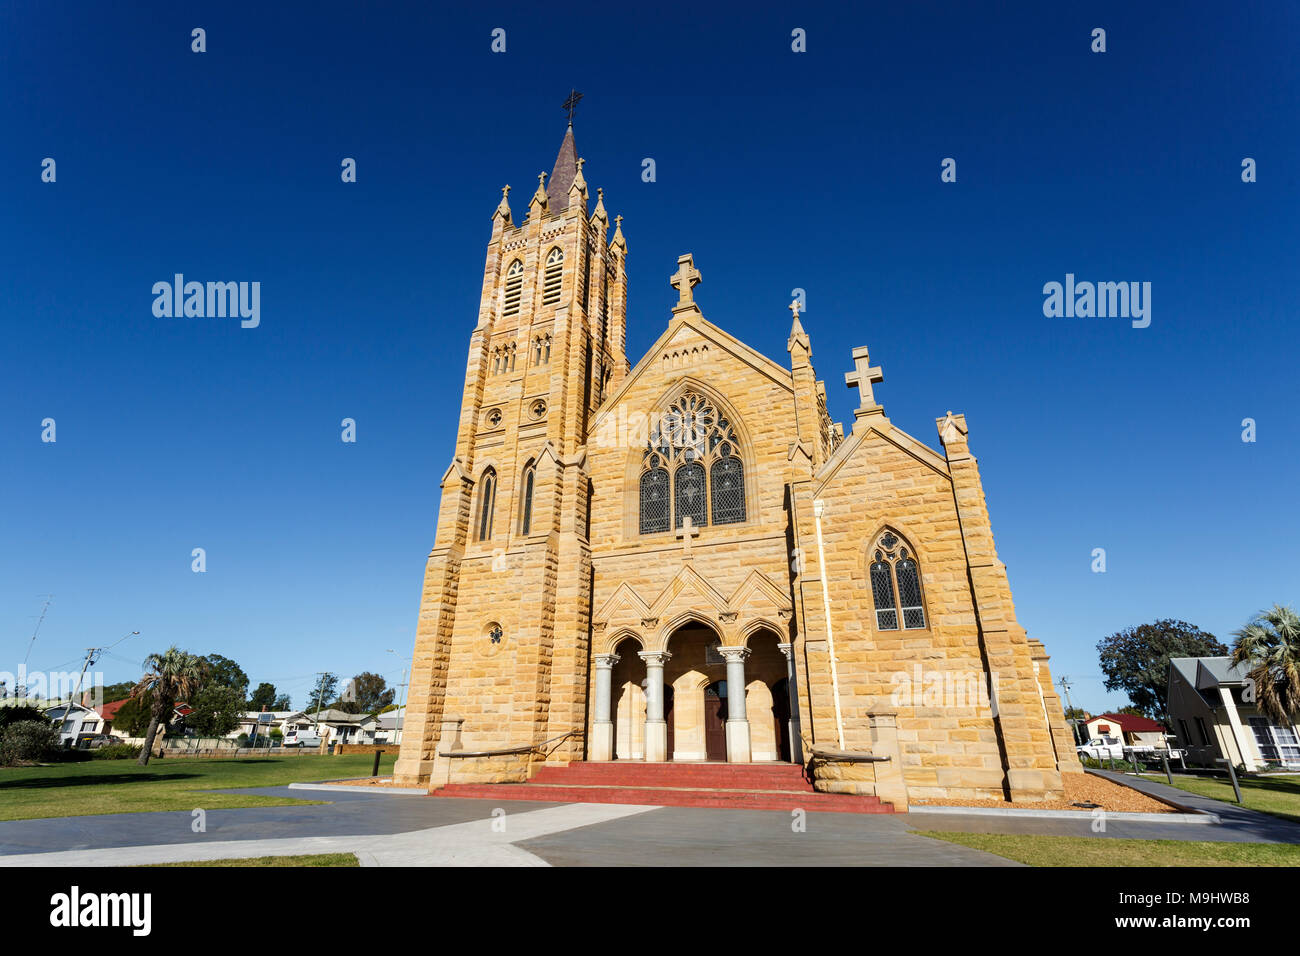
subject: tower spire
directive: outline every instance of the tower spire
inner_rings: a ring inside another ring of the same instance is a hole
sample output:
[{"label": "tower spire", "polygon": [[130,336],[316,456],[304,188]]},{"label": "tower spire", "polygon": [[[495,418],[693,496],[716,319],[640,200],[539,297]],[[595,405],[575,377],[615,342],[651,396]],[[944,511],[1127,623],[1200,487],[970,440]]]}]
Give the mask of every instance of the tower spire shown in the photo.
[{"label": "tower spire", "polygon": [[551,198],[550,213],[562,212],[568,207],[570,188],[578,174],[577,154],[572,125],[567,128],[559,149],[549,181],[549,194]]}]

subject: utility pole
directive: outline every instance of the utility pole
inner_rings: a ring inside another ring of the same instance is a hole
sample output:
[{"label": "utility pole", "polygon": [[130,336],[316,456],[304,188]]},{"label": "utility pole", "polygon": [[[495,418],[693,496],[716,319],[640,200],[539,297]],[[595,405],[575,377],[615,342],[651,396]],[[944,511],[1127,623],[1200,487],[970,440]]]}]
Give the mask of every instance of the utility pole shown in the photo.
[{"label": "utility pole", "polygon": [[325,680],[328,672],[319,672],[321,679],[318,689],[318,699],[316,713],[315,726],[318,739],[320,735],[319,729],[320,719],[320,713],[323,702],[323,695]]},{"label": "utility pole", "polygon": [[[1066,695],[1067,705],[1070,711],[1074,711],[1069,692],[1070,686],[1068,676],[1063,675],[1058,682]],[[1073,722],[1069,722],[1072,729],[1072,733],[1076,747],[1079,743],[1079,739],[1077,723],[1078,718],[1076,717]]]},{"label": "utility pole", "polygon": [[[61,734],[71,723],[72,707],[86,671],[90,665],[94,663],[95,655],[104,649],[97,647],[87,648],[86,657],[79,677],[70,694],[60,730]],[[74,733],[72,743],[75,748],[76,735]]]},{"label": "utility pole", "polygon": [[[395,736],[394,743],[400,744],[402,740],[402,732],[404,725],[404,708],[407,695],[408,679],[408,661],[403,657],[403,678],[400,686],[401,692],[398,710],[395,716]],[[387,652],[397,654],[395,650],[389,648]]]}]

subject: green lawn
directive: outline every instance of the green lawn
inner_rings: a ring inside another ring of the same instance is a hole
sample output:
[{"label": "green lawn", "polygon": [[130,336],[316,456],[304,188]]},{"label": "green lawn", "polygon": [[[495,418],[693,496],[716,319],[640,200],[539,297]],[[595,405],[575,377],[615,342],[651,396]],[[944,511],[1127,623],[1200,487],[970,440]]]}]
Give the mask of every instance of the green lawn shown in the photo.
[{"label": "green lawn", "polygon": [[[1300,822],[1300,777],[1247,777],[1239,779],[1244,807],[1271,814],[1293,822]],[[1174,774],[1174,787],[1202,796],[1209,797],[1230,803],[1236,802],[1232,787],[1226,775],[1219,777],[1203,777]],[[1144,775],[1145,779],[1167,784],[1167,779],[1162,775]]]},{"label": "green lawn", "polygon": [[330,854],[279,856],[273,856],[254,858],[241,858],[206,861],[191,861],[156,864],[152,866],[168,867],[359,867],[360,863],[353,853],[332,853]]},{"label": "green lawn", "polygon": [[1196,842],[1161,840],[1112,839],[1103,837],[1068,837],[932,831],[918,831],[918,835],[963,845],[1033,866],[1045,867],[1082,866],[1118,867],[1139,866],[1177,867],[1182,866],[1277,866],[1294,867],[1300,864],[1300,845],[1286,844]]},{"label": "green lawn", "polygon": [[[92,761],[36,767],[0,768],[0,820],[7,820],[156,811],[275,806],[323,802],[256,795],[199,793],[213,789],[281,786],[290,783],[367,776],[373,767],[373,754],[353,754],[342,756],[324,755],[206,759],[200,758],[152,759],[147,767],[140,767],[135,760]],[[381,757],[380,773],[390,773],[396,758],[396,752]]]}]

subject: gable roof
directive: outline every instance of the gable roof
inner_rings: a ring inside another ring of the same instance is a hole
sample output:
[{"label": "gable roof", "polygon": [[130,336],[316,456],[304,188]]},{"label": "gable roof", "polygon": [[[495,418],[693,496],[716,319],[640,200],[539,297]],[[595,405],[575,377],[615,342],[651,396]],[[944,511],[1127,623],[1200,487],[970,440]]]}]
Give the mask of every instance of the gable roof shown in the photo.
[{"label": "gable roof", "polygon": [[674,317],[659,338],[655,341],[614,392],[608,397],[592,420],[589,430],[594,431],[606,414],[620,403],[628,391],[651,367],[676,334],[684,328],[689,328],[719,348],[753,368],[793,394],[793,383],[790,371],[712,323],[697,312],[688,312]]},{"label": "gable roof", "polygon": [[1150,732],[1163,732],[1165,728],[1158,722],[1145,717],[1135,715],[1106,713],[1089,719],[1085,723],[1091,723],[1095,721],[1106,720],[1116,724],[1124,731],[1137,733]]}]

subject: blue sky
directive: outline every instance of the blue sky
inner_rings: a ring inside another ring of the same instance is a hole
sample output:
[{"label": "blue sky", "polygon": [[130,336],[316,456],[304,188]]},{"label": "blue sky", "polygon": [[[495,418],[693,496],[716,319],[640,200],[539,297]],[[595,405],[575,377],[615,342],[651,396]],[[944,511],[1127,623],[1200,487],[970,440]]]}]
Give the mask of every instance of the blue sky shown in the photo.
[{"label": "blue sky", "polygon": [[[1102,691],[1095,642],[1115,630],[1161,617],[1183,618],[1226,639],[1261,606],[1298,601],[1296,361],[1300,232],[1295,5],[1182,3],[1176,14],[1119,3],[847,6],[775,5],[702,12],[685,5],[519,5],[480,10],[422,4],[158,4],[156,8],[17,2],[0,9],[0,309],[6,342],[0,360],[0,671],[18,669],[46,594],[55,596],[29,659],[34,670],[73,667],[85,649],[139,630],[99,665],[109,682],[137,677],[140,657],[171,644],[232,657],[302,703],[316,670],[383,672],[396,684],[413,642],[424,561],[433,540],[440,477],[450,460],[468,337],[475,320],[490,215],[506,182],[519,215],[565,131],[560,103],[572,86],[585,92],[574,129],[589,183],[624,220],[630,251],[629,356],[635,361],[667,324],[676,256],[690,250],[705,279],[696,296],[708,318],[783,363],[792,288],[807,289],[806,326],[835,418],[851,422],[856,395],[843,385],[852,347],[867,344],[886,381],[875,390],[894,423],[936,448],[935,416],[964,411],[1023,626],[1048,645],[1055,674],[1073,677],[1075,702],[1095,710],[1124,702]],[[245,331],[235,319],[155,319],[151,286],[179,271],[194,279],[261,281],[261,327]],[[1044,318],[1042,285],[1077,278],[1152,282],[1152,321]],[[340,183],[341,158],[357,159],[358,182]],[[357,444],[339,442],[343,417],[357,420]],[[1093,27],[1107,29],[1107,53],[1089,52]],[[957,183],[940,183],[942,158],[957,159]],[[207,30],[207,53],[190,52],[191,28]],[[192,548],[206,548],[207,573],[190,572]],[[506,53],[489,52],[492,28],[506,29]],[[1258,182],[1241,182],[1242,158],[1257,160]],[[41,183],[42,158],[57,160],[57,182]],[[792,29],[807,30],[807,53],[790,51]],[[57,443],[40,442],[45,417],[57,420]],[[1090,572],[1096,547],[1107,549],[1107,573]],[[656,159],[657,182],[641,182],[643,158]],[[1257,421],[1257,442],[1240,440],[1245,417]]]}]

